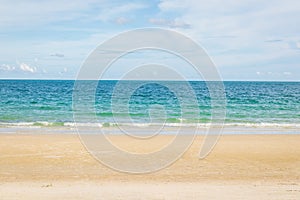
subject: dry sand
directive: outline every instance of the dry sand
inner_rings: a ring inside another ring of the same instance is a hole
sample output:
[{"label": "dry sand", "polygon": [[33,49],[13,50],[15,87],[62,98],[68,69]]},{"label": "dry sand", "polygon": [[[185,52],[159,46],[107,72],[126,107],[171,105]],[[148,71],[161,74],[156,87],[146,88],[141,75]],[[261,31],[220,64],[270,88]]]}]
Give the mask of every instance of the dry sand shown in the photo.
[{"label": "dry sand", "polygon": [[[0,199],[112,199],[291,199],[300,199],[300,135],[223,135],[211,154],[203,160],[197,158],[203,136],[198,136],[189,150],[174,164],[160,171],[151,174],[135,175],[117,172],[104,166],[94,159],[85,149],[76,135],[48,135],[42,134],[38,135],[22,134],[0,134]],[[130,148],[131,144],[122,136],[112,136],[114,141],[124,148]],[[160,141],[168,140],[172,136],[158,136]],[[149,146],[143,145],[139,147],[142,152],[146,151]]]}]

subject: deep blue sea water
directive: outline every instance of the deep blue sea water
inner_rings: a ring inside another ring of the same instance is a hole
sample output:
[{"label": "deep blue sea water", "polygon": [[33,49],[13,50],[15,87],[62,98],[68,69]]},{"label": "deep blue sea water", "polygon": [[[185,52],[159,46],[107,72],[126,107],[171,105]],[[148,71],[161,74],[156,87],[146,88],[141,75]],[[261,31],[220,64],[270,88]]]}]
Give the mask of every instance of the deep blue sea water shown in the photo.
[{"label": "deep blue sea water", "polygon": [[[211,122],[211,107],[210,96],[205,82],[199,82],[193,81],[189,82],[197,98],[197,106],[193,103],[192,99],[190,105],[184,105],[189,109],[185,109],[183,114],[180,99],[171,91],[158,82],[144,82],[141,87],[135,89],[129,98],[126,107],[129,109],[124,109],[124,101],[114,102],[116,109],[112,109],[112,96],[116,95],[116,99],[132,85],[133,81],[124,81],[124,89],[118,94],[113,94],[114,88],[118,81],[100,81],[96,90],[95,97],[95,112],[85,111],[80,119],[80,123],[90,124],[90,116],[96,116],[98,123],[104,126],[114,126],[116,117],[122,123],[127,124],[131,123],[137,125],[151,123],[167,123],[168,125],[191,126],[198,124],[205,126]],[[74,81],[68,80],[0,80],[0,126],[72,126],[74,123],[73,115],[74,109],[72,104],[72,100]],[[225,125],[232,126],[239,126],[300,127],[300,82],[224,82],[227,103],[226,112]],[[183,82],[167,82],[180,89],[182,86]],[[185,98],[192,98],[193,97],[188,90],[185,94]],[[154,110],[154,114],[150,114]]]}]

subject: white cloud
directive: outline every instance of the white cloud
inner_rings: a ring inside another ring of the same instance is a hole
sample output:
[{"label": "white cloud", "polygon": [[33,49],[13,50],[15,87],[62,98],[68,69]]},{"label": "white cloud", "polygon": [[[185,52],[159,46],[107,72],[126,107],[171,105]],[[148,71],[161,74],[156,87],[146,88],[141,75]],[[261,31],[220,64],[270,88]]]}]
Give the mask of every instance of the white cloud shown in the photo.
[{"label": "white cloud", "polygon": [[201,37],[215,35],[232,35],[237,36],[249,44],[254,40],[272,37],[297,36],[300,30],[300,26],[295,25],[300,23],[300,2],[291,0],[284,1],[278,0],[274,0],[271,5],[269,1],[253,0],[242,0],[244,1],[229,0],[225,1],[221,0],[213,0],[209,1],[203,0],[188,0],[184,1],[178,0],[162,0],[158,7],[161,9],[162,14],[168,15],[168,13],[177,13],[178,17],[177,18],[191,25],[195,34]]},{"label": "white cloud", "polygon": [[[81,24],[85,25],[85,22],[92,23],[100,21],[103,22],[108,22],[124,24],[129,21],[126,19],[136,17],[134,12],[148,7],[149,2],[126,2],[118,0],[117,1],[103,0],[72,0],[71,4],[69,0],[53,0],[49,1],[27,0],[28,1],[18,0],[12,1],[6,0],[2,0],[0,8],[0,27],[19,29],[32,27],[49,24],[48,29],[54,28],[65,29],[77,28],[77,30],[84,30],[80,25]],[[62,23],[71,21],[76,19],[76,27],[65,26],[63,25],[60,26],[54,23],[58,22]],[[98,29],[98,27],[94,29]]]},{"label": "white cloud", "polygon": [[297,71],[293,66],[300,61],[299,53],[300,39],[299,33],[300,29],[300,1],[286,0],[288,1],[275,0],[271,3],[266,0],[245,0],[241,1],[231,0],[226,1],[220,0],[212,0],[208,1],[204,0],[161,0],[158,6],[160,10],[159,16],[175,16],[174,19],[182,21],[190,25],[190,29],[181,29],[182,32],[203,45],[218,67],[222,68],[228,75],[232,69],[239,70],[251,69],[254,75],[261,68],[271,69],[282,75],[281,69],[283,65],[286,67],[290,66],[292,71]]},{"label": "white cloud", "polygon": [[116,19],[115,22],[116,23],[120,25],[127,24],[129,21],[129,19],[122,17],[120,17]]},{"label": "white cloud", "polygon": [[[300,27],[300,1],[290,0],[275,0],[271,3],[267,0],[244,0],[240,1],[232,0],[180,0],[138,1],[133,2],[116,0],[117,1],[99,0],[75,0],[71,3],[67,0],[40,1],[36,0],[17,0],[13,1],[5,0],[0,0],[0,24],[2,43],[6,48],[0,50],[1,59],[3,63],[12,63],[17,57],[33,66],[23,67],[28,72],[43,72],[41,65],[48,71],[47,77],[53,74],[64,73],[64,67],[69,66],[67,75],[76,70],[89,53],[93,49],[102,41],[109,38],[125,27],[135,28],[152,23],[153,25],[177,29],[194,40],[202,44],[219,68],[227,73],[229,78],[234,73],[240,74],[246,71],[245,76],[258,77],[257,71],[261,72],[260,77],[267,76],[267,71],[278,72],[283,77],[296,79],[300,75],[299,71]],[[0,70],[21,72],[20,63],[16,67],[0,65]],[[25,33],[38,30],[43,30],[35,32],[37,37],[29,37],[18,29],[26,28]],[[65,32],[62,37],[52,30],[63,32],[67,30],[73,32]],[[291,76],[284,75],[283,70],[291,72]],[[68,56],[64,59],[53,59],[65,57],[61,52],[65,52]],[[126,26],[117,26],[117,24],[129,24]],[[53,57],[49,60],[49,55]]]},{"label": "white cloud", "polygon": [[50,54],[50,56],[55,57],[60,57],[60,58],[64,57],[64,54],[58,53],[53,53],[55,54]]},{"label": "white cloud", "polygon": [[190,28],[190,24],[187,23],[183,21],[178,20],[178,19],[171,20],[160,18],[153,18],[149,19],[149,21],[151,24],[162,26],[166,26],[172,28]]},{"label": "white cloud", "polygon": [[98,15],[97,19],[98,19],[105,22],[117,17],[126,13],[132,13],[135,11],[146,8],[147,6],[146,4],[138,3],[125,3],[125,4],[114,6],[107,6],[106,9],[104,5],[103,8],[105,9],[100,9],[100,15]]},{"label": "white cloud", "polygon": [[23,72],[28,72],[33,73],[37,72],[37,68],[35,67],[31,67],[28,65],[24,63],[21,63],[20,66],[20,70],[25,71]]},{"label": "white cloud", "polygon": [[48,1],[28,0],[27,1],[19,0],[12,1],[6,0],[2,0],[0,8],[0,26],[9,26],[13,27],[17,25],[22,26],[32,26],[38,24],[45,24],[49,22],[58,21],[64,21],[79,18],[86,17],[81,13],[92,8],[96,8],[100,6],[106,2],[106,0],[99,1],[95,0],[84,0],[86,1],[78,0],[73,0],[71,4],[69,0],[56,0]]},{"label": "white cloud", "polygon": [[7,64],[4,64],[0,65],[0,70],[7,71],[11,71],[15,70],[15,67],[13,66],[11,66]]},{"label": "white cloud", "polygon": [[58,75],[62,75],[61,76],[65,74],[68,70],[65,66],[63,69],[64,70],[57,72],[60,74]]}]

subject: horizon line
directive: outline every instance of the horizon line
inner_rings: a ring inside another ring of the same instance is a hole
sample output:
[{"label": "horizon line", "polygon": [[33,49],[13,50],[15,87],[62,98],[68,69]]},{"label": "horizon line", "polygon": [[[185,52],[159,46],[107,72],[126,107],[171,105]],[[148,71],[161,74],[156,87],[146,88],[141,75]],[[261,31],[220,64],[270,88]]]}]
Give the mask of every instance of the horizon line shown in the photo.
[{"label": "horizon line", "polygon": [[[100,79],[102,80],[94,79],[47,79],[29,78],[0,78],[0,81],[5,80],[15,80],[19,81],[26,80],[31,80],[50,81],[78,81],[76,80],[83,81],[176,81],[181,82],[185,80],[169,80],[151,79],[147,80],[135,79],[127,79],[123,80],[117,79]],[[209,82],[215,82],[213,81],[222,82],[300,82],[300,80],[229,80],[231,79],[225,80],[220,80],[222,81],[216,80],[212,80],[206,81],[208,80],[187,79],[186,81],[190,81]]]}]

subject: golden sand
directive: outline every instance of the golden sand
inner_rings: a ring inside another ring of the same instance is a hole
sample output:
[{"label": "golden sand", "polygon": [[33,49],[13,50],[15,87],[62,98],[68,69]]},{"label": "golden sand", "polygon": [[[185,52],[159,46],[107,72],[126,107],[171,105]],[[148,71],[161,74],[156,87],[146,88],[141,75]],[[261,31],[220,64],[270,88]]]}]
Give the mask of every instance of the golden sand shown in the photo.
[{"label": "golden sand", "polygon": [[[176,162],[170,166],[155,173],[135,175],[118,172],[106,167],[93,158],[82,145],[77,135],[48,135],[42,134],[38,135],[18,134],[0,134],[0,199],[39,199],[43,197],[47,199],[93,199],[100,196],[104,199],[180,199],[184,198],[199,199],[199,197],[215,199],[230,199],[234,198],[239,199],[300,199],[300,135],[225,135],[221,137],[216,146],[209,156],[204,159],[197,158],[203,140],[203,136],[198,136],[189,150]],[[123,148],[131,148],[132,144],[122,136],[111,136],[113,141]],[[153,144],[158,146],[172,136],[157,136],[159,140],[155,140]],[[149,145],[139,145],[135,151],[143,152],[148,151]]]}]

